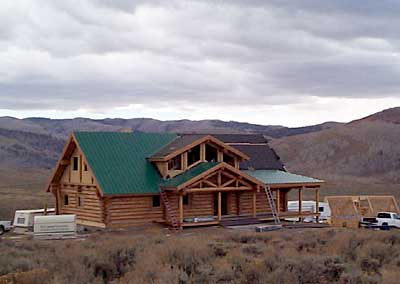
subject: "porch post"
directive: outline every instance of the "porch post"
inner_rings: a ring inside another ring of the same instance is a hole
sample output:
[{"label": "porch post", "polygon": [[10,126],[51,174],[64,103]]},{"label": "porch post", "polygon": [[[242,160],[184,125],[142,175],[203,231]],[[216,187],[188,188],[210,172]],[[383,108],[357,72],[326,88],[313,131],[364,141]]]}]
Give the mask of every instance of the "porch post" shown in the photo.
[{"label": "porch post", "polygon": [[302,220],[301,213],[302,215],[302,189],[305,187],[302,187],[298,189],[298,200],[299,204],[298,209],[298,214],[300,215],[299,218],[299,222],[303,221]]},{"label": "porch post", "polygon": [[218,194],[218,221],[220,222],[222,218],[220,217],[222,216],[221,207],[222,202],[221,201],[221,191],[219,191]]},{"label": "porch post", "polygon": [[180,228],[182,228],[183,220],[183,197],[182,193],[180,193],[179,198],[179,224]]},{"label": "porch post", "polygon": [[256,217],[257,208],[256,205],[256,196],[257,192],[255,191],[253,191],[253,217]]},{"label": "porch post", "polygon": [[318,224],[319,220],[319,189],[318,186],[315,191],[315,196],[316,206],[316,210],[315,208],[316,212],[314,212],[318,214],[316,217],[316,221]]},{"label": "porch post", "polygon": [[277,189],[276,192],[276,205],[277,213],[280,213],[280,189]]}]

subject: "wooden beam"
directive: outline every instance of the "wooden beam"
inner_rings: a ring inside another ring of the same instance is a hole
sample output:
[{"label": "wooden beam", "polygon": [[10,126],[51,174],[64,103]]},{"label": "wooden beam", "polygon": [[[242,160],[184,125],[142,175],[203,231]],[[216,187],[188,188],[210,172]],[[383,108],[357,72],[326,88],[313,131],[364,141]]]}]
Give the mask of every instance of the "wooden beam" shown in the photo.
[{"label": "wooden beam", "polygon": [[219,191],[218,194],[218,221],[220,222],[222,218],[222,211],[221,207],[222,207],[221,195],[221,191]]},{"label": "wooden beam", "polygon": [[204,143],[202,144],[200,144],[200,159],[202,162],[206,161],[206,144]]},{"label": "wooden beam", "polygon": [[276,193],[276,207],[278,214],[280,211],[280,191],[279,189],[275,191]]},{"label": "wooden beam", "polygon": [[[299,188],[298,191],[298,211],[299,215],[301,216],[302,212],[302,189],[304,188]],[[299,220],[300,223],[302,220],[302,219],[300,216]]]},{"label": "wooden beam", "polygon": [[216,187],[218,188],[212,187],[206,187],[202,188],[191,188],[182,190],[186,193],[203,192],[215,192],[219,191],[223,192],[228,191],[236,191],[234,192],[241,191],[249,191],[254,189],[251,187],[228,187],[222,188]]},{"label": "wooden beam", "polygon": [[183,196],[181,193],[179,196],[179,224],[180,228],[182,228],[183,220]]},{"label": "wooden beam", "polygon": [[[315,214],[316,213],[319,214],[319,188],[316,188],[315,193],[316,210]],[[317,224],[319,221],[319,215],[317,215],[316,218]]]},{"label": "wooden beam", "polygon": [[253,212],[251,213],[253,213],[253,217],[256,217],[257,210],[256,203],[256,193],[257,195],[256,191],[253,191],[253,196],[252,194],[253,200],[253,207],[252,205],[253,209],[252,207]]}]

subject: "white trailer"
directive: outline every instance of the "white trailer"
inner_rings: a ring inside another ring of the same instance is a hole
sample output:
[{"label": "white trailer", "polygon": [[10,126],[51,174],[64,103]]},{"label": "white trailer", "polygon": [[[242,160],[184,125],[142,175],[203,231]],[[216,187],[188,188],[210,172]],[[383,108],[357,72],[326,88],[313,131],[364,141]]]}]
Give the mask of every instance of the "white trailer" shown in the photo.
[{"label": "white trailer", "polygon": [[[318,207],[318,211],[320,215],[318,219],[322,222],[330,222],[331,212],[329,205],[327,202],[319,202]],[[315,213],[316,211],[316,202],[314,201],[302,201],[302,212],[310,212]],[[298,212],[299,208],[299,201],[288,201],[288,211],[291,212]],[[302,220],[305,222],[314,222],[316,221],[315,217],[306,217]],[[286,220],[291,221],[295,221],[299,219],[297,218],[287,218]]]},{"label": "white trailer", "polygon": [[48,216],[34,216],[34,237],[44,239],[54,239],[75,238],[77,231],[76,219],[76,215],[52,215]]},{"label": "white trailer", "polygon": [[[43,216],[45,213],[45,209],[35,209],[31,210],[16,210],[15,213],[13,223],[14,228],[18,231],[25,231],[32,230],[34,225],[34,217],[37,216]],[[47,210],[47,214],[50,215],[55,215],[55,209],[53,208],[48,208]]]}]

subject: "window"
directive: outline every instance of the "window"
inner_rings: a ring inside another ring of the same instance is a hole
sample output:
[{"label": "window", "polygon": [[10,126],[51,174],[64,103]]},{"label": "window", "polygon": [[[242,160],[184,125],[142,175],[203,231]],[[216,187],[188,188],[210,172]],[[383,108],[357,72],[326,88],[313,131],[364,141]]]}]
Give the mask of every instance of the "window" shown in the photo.
[{"label": "window", "polygon": [[79,158],[77,157],[73,157],[73,171],[78,171],[79,165]]},{"label": "window", "polygon": [[231,156],[225,153],[223,155],[223,161],[232,166],[235,166],[235,161],[234,157]]},{"label": "window", "polygon": [[168,170],[181,170],[181,155],[179,155],[175,157],[168,161]]},{"label": "window", "polygon": [[391,219],[391,217],[390,213],[378,213],[377,218],[390,219]]},{"label": "window", "polygon": [[188,195],[184,195],[183,198],[183,205],[189,205],[189,195],[187,194]]},{"label": "window", "polygon": [[87,172],[88,171],[88,167],[86,163],[84,163],[84,171]]},{"label": "window", "polygon": [[68,195],[64,195],[64,205],[67,206],[69,205],[69,196]]},{"label": "window", "polygon": [[319,207],[319,212],[324,212],[324,207]]},{"label": "window", "polygon": [[160,207],[160,196],[153,196],[152,200],[153,206],[154,207]]},{"label": "window", "polygon": [[218,152],[217,148],[214,147],[210,145],[206,144],[206,161],[211,162],[216,162],[218,158]]},{"label": "window", "polygon": [[199,161],[200,159],[200,145],[194,147],[188,151],[188,166],[189,166]]},{"label": "window", "polygon": [[83,205],[83,197],[82,196],[78,196],[77,201],[77,203],[78,207],[82,207]]},{"label": "window", "polygon": [[25,224],[25,218],[18,217],[17,220],[17,224]]}]

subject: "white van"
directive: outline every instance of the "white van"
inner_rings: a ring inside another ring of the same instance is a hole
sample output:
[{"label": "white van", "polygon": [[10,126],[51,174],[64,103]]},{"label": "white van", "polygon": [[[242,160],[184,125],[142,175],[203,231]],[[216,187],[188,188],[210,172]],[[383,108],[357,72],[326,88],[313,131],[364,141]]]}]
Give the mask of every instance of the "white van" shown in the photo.
[{"label": "white van", "polygon": [[[18,229],[27,230],[32,230],[34,225],[34,217],[37,216],[43,216],[45,212],[45,209],[34,209],[32,210],[17,210],[16,209],[14,218],[13,223],[14,228]],[[55,208],[48,208],[47,210],[47,214],[50,215],[55,215]]]},{"label": "white van", "polygon": [[[330,222],[331,215],[331,211],[328,203],[326,202],[319,202],[318,211],[320,215],[319,220],[322,222]],[[316,212],[316,202],[314,201],[302,201],[302,212]],[[299,201],[288,201],[288,211],[291,212],[298,212],[299,206]],[[306,217],[304,218],[304,222],[314,222],[316,221],[315,217]],[[288,218],[285,220],[292,221],[298,220],[298,218]]]}]

